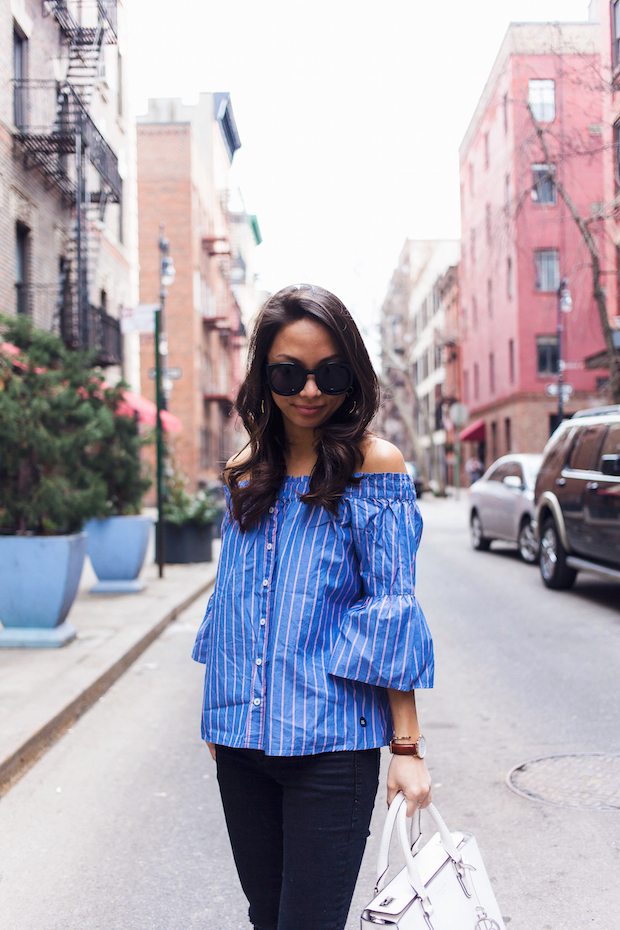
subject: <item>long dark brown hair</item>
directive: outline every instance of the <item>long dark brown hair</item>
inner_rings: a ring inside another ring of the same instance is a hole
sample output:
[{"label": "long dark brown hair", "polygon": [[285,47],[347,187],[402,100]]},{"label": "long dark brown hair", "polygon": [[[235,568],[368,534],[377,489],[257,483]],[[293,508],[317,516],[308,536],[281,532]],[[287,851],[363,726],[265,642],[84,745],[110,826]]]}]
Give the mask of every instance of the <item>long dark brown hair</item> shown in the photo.
[{"label": "long dark brown hair", "polygon": [[268,299],[259,314],[248,346],[248,370],[237,397],[236,408],[249,435],[249,456],[225,469],[225,479],[230,491],[232,515],[244,531],[259,519],[272,503],[286,475],[287,444],[282,414],[273,401],[266,377],[267,357],[276,336],[281,327],[306,318],[325,326],[333,338],[343,359],[351,365],[354,376],[351,392],[326,423],[316,429],[317,460],[311,473],[308,493],[299,497],[304,503],[320,505],[335,513],[346,486],[360,482],[353,476],[363,462],[361,446],[379,404],[379,384],[363,340],[350,313],[339,299],[325,289],[309,285],[294,285],[283,289]]}]

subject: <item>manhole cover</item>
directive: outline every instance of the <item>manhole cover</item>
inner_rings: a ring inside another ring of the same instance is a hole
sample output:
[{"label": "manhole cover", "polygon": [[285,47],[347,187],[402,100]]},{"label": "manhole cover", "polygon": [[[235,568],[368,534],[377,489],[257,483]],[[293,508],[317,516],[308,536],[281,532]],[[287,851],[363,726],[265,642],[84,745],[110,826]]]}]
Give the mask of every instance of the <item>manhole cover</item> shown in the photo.
[{"label": "manhole cover", "polygon": [[597,753],[582,754],[564,754],[535,759],[521,764],[510,771],[507,776],[507,786],[520,795],[532,800],[541,801],[560,807],[587,810],[620,810],[620,755]]}]

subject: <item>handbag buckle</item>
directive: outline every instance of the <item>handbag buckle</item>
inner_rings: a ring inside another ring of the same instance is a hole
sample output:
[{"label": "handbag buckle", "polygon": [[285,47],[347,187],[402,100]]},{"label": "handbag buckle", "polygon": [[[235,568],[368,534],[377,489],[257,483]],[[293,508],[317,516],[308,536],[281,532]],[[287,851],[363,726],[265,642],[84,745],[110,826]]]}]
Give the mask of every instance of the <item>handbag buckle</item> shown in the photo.
[{"label": "handbag buckle", "polygon": [[476,913],[480,915],[480,916],[475,926],[474,930],[500,930],[499,924],[494,919],[490,918],[482,907],[476,907]]}]

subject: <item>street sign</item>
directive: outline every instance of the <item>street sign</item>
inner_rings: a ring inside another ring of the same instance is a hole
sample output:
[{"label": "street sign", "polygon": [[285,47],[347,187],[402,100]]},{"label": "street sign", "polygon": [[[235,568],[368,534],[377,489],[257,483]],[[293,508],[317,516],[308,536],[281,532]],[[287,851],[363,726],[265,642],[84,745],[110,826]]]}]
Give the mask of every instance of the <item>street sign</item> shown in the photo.
[{"label": "street sign", "polygon": [[449,409],[449,417],[453,424],[458,427],[463,426],[469,420],[469,411],[466,405],[457,402],[451,405]]},{"label": "street sign", "polygon": [[[167,368],[162,368],[162,377],[173,380],[179,380],[182,376],[182,368],[177,366]],[[148,371],[148,378],[155,381],[156,375],[156,369],[151,367]]]},{"label": "street sign", "polygon": [[135,307],[120,307],[120,327],[123,334],[132,332],[145,333],[155,333],[155,311],[159,309],[159,305],[153,304],[141,304]]},{"label": "street sign", "polygon": [[[546,394],[551,397],[554,397],[558,396],[558,385],[555,381],[546,385]],[[573,385],[569,383],[562,383],[562,394],[564,398],[570,397],[574,391]]]}]

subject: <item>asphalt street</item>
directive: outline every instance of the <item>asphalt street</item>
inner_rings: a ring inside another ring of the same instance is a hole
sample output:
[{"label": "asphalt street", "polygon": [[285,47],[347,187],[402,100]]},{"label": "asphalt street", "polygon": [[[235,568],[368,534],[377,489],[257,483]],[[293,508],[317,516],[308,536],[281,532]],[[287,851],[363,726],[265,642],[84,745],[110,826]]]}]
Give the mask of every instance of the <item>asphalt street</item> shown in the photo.
[{"label": "asphalt street", "polygon": [[[542,756],[570,753],[620,753],[620,587],[582,576],[571,593],[545,590],[536,568],[524,564],[506,546],[483,554],[470,550],[466,525],[466,499],[421,501],[425,528],[418,564],[418,595],[434,635],[436,648],[436,688],[418,696],[434,782],[434,800],[450,827],[475,833],[510,930],[613,930],[620,925],[620,811],[566,809],[519,796],[506,787],[505,776],[515,765]],[[188,657],[204,603],[199,602],[182,615],[95,706],[0,801],[0,930],[245,930],[249,925],[227,842],[213,764],[198,732],[203,670]],[[385,807],[384,787],[380,788],[370,838],[347,929],[359,927],[359,912],[372,894],[374,865]]]}]

